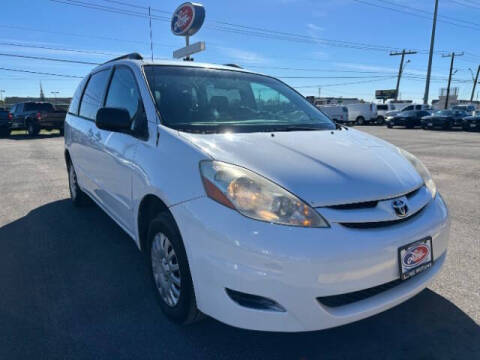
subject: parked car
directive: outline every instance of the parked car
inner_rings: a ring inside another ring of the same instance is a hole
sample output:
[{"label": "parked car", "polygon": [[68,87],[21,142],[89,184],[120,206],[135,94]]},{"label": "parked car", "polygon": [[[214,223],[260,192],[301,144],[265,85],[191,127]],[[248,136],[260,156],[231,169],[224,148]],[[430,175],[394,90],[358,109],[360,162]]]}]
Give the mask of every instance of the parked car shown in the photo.
[{"label": "parked car", "polygon": [[468,116],[472,115],[473,113],[476,109],[475,105],[455,105],[451,107],[451,110],[456,111],[462,111],[466,112]]},{"label": "parked car", "polygon": [[63,135],[66,112],[62,110],[56,110],[54,106],[50,103],[42,102],[25,102],[16,104],[9,110],[12,115],[11,126],[11,130],[27,130],[29,136],[36,136],[41,129],[51,130],[57,128]]},{"label": "parked car", "polygon": [[413,110],[401,112],[394,116],[386,118],[386,124],[389,129],[395,126],[402,126],[410,129],[417,126],[421,126],[421,121],[422,117],[431,115],[431,113],[425,110]]},{"label": "parked car", "polygon": [[363,125],[372,123],[376,123],[377,119],[377,114],[376,105],[372,103],[357,103],[353,104],[347,104],[348,112],[348,118],[350,122],[354,122],[359,125]]},{"label": "parked car", "polygon": [[480,114],[479,114],[472,116],[468,116],[464,118],[463,117],[462,126],[463,130],[468,131],[480,131]]},{"label": "parked car", "polygon": [[440,110],[433,113],[432,115],[421,118],[421,125],[423,129],[441,128],[445,130],[450,129],[454,127],[463,127],[463,120],[468,114],[464,111],[444,110]]},{"label": "parked car", "polygon": [[4,137],[9,135],[10,133],[10,126],[11,116],[12,116],[9,112],[9,111],[4,110],[0,110],[0,137]]},{"label": "parked car", "polygon": [[130,54],[98,66],[81,82],[72,99],[65,125],[65,155],[72,203],[79,206],[92,199],[131,237],[145,254],[153,287],[161,309],[170,320],[184,324],[196,319],[200,311],[225,323],[242,328],[271,331],[302,331],[322,329],[349,323],[389,309],[421,292],[439,272],[445,262],[449,231],[449,212],[428,170],[414,155],[365,133],[333,123],[298,93],[279,80],[235,67],[175,61],[144,62],[139,54]]},{"label": "parked car", "polygon": [[394,104],[388,103],[384,103],[386,104],[378,104],[376,105],[377,111],[377,122],[380,126],[384,124],[387,117],[386,114],[391,111],[394,111],[396,108]]},{"label": "parked car", "polygon": [[408,104],[407,106],[401,107],[396,106],[397,110],[390,111],[386,113],[387,118],[388,117],[392,117],[400,113],[400,112],[411,111],[419,111],[423,110],[425,111],[429,111],[431,110],[431,106],[427,104]]},{"label": "parked car", "polygon": [[317,108],[333,121],[339,123],[347,124],[350,123],[348,117],[348,109],[346,106],[334,105],[320,105],[322,106],[317,106]]}]

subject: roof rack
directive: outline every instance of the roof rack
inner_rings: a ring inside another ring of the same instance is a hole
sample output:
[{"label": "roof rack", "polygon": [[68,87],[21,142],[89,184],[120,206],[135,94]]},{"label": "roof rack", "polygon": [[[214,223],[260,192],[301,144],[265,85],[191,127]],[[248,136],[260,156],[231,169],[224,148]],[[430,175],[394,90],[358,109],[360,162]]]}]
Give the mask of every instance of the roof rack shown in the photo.
[{"label": "roof rack", "polygon": [[133,52],[135,53],[130,53],[110,60],[104,63],[104,64],[119,60],[127,59],[138,60],[143,60],[143,58],[139,53]]},{"label": "roof rack", "polygon": [[243,69],[240,65],[234,64],[224,64],[224,66],[227,66],[236,68]]}]

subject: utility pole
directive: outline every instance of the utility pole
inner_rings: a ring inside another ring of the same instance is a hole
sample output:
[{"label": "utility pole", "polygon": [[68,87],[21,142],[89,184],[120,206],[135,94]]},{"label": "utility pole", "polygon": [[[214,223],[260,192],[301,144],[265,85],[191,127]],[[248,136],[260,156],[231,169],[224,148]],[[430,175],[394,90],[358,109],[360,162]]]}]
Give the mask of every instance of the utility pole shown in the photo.
[{"label": "utility pole", "polygon": [[[480,71],[480,65],[479,65],[477,70],[476,77],[475,75],[472,91],[470,101],[471,103],[473,100],[475,91],[478,80],[479,75]],[[472,74],[473,76],[473,73]]]},{"label": "utility pole", "polygon": [[151,9],[150,5],[148,8],[149,23],[150,35],[150,41],[151,55],[151,59],[153,63],[153,44],[152,27]]},{"label": "utility pole", "polygon": [[3,105],[6,107],[5,101],[3,99],[3,95],[5,92],[5,90],[1,89],[0,90],[0,101],[2,101]]},{"label": "utility pole", "polygon": [[407,51],[403,48],[402,52],[392,52],[391,51],[390,56],[397,56],[401,55],[401,60],[398,74],[397,83],[396,87],[395,100],[398,100],[399,89],[401,77],[403,72],[405,55],[412,55],[418,53],[415,51]]},{"label": "utility pole", "polygon": [[456,52],[451,52],[453,53],[446,55],[442,55],[442,57],[451,57],[451,61],[450,68],[449,77],[448,81],[446,98],[445,103],[445,109],[448,109],[448,104],[449,100],[450,90],[452,75],[454,62],[455,56],[463,56],[464,54],[463,52],[458,54],[454,53]]},{"label": "utility pole", "polygon": [[430,80],[431,76],[432,62],[434,47],[435,35],[438,10],[438,0],[435,0],[435,6],[434,13],[432,30],[430,48],[427,73],[424,98],[424,104],[426,105],[428,104],[429,94]]}]

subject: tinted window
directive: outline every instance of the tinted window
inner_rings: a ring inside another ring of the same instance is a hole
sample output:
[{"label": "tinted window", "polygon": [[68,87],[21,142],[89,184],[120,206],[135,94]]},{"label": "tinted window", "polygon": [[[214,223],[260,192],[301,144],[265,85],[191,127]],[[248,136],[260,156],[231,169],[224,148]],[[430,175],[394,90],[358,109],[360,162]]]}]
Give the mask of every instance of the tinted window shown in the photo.
[{"label": "tinted window", "polygon": [[78,116],[78,112],[80,103],[81,95],[85,86],[86,80],[87,82],[88,77],[85,77],[80,83],[77,88],[72,99],[69,107],[68,112],[73,114]]},{"label": "tinted window", "polygon": [[404,111],[410,111],[414,109],[413,105],[409,106],[407,106],[407,107],[402,110]]},{"label": "tinted window", "polygon": [[108,93],[105,107],[123,108],[127,110],[133,120],[141,110],[141,100],[133,73],[128,69],[124,67],[120,67],[115,70]]},{"label": "tinted window", "polygon": [[194,68],[167,66],[146,66],[145,71],[150,88],[165,125],[182,131],[203,132],[207,131],[214,132],[231,131],[235,132],[274,131],[292,131],[296,127],[306,127],[320,130],[329,129],[334,129],[335,125],[302,96],[281,82],[270,77],[236,71],[199,68]]},{"label": "tinted window", "polygon": [[388,105],[377,105],[377,110],[388,110]]},{"label": "tinted window", "polygon": [[103,98],[105,91],[110,71],[106,70],[103,70],[92,75],[88,83],[82,98],[80,108],[80,116],[93,120],[95,120],[98,110],[102,107],[103,103]]}]

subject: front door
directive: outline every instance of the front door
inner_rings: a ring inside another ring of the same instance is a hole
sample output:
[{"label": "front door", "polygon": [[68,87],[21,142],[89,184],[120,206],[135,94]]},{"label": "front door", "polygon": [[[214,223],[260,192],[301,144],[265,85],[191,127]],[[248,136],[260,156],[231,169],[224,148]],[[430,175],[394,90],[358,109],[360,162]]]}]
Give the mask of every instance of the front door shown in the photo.
[{"label": "front door", "polygon": [[94,134],[100,139],[102,146],[102,152],[98,160],[98,166],[102,168],[100,181],[102,201],[108,208],[116,219],[130,232],[134,234],[134,216],[132,196],[132,180],[135,169],[135,155],[138,144],[142,139],[141,133],[137,131],[137,127],[146,120],[140,93],[133,73],[127,66],[117,66],[114,71],[106,98],[105,107],[127,109],[132,120],[132,126],[130,131],[118,132],[96,129]]}]

